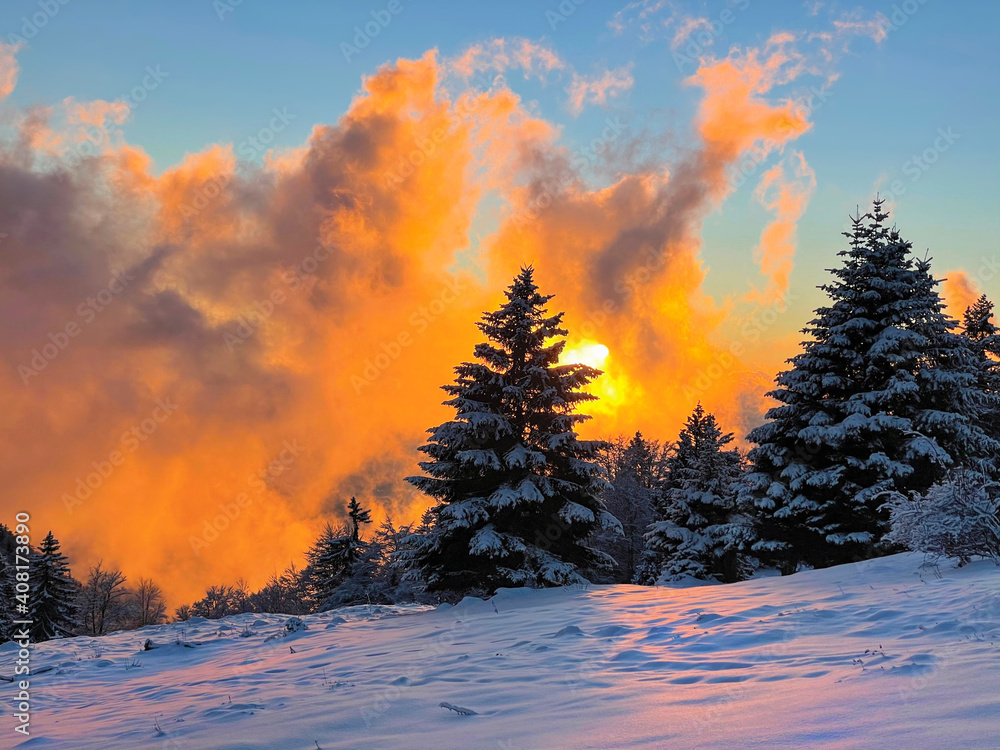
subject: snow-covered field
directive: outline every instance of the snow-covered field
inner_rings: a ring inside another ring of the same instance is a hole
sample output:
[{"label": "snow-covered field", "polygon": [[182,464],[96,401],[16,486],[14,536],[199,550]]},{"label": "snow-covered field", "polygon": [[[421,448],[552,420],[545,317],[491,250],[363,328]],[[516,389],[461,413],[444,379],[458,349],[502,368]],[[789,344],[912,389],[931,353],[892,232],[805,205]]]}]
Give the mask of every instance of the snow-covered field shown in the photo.
[{"label": "snow-covered field", "polygon": [[[253,614],[161,626],[94,639],[79,638],[37,646],[33,654],[34,668],[56,667],[32,679],[32,737],[17,744],[10,717],[13,692],[1,681],[0,692],[8,695],[1,746],[60,748],[258,748],[299,750],[345,748],[678,748],[701,747],[1000,748],[1000,569],[990,563],[922,569],[920,555],[909,554],[782,578],[762,578],[735,585],[678,589],[608,586],[537,591],[505,590],[489,602],[474,600],[437,608],[363,607],[306,617],[307,631],[266,640],[282,630],[287,617]],[[0,651],[0,675],[12,675],[14,655],[9,644]],[[440,706],[443,702],[477,712],[466,716]],[[143,652],[147,637],[158,647]]]}]

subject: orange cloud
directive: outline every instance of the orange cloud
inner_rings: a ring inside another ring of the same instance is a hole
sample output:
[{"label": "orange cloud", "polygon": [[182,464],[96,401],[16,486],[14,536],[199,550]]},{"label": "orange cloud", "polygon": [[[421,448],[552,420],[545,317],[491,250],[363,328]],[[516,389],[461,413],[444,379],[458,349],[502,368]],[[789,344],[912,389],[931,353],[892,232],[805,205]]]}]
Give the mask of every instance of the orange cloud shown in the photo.
[{"label": "orange cloud", "polygon": [[807,70],[800,55],[791,47],[794,38],[784,35],[777,35],[769,39],[763,50],[749,49],[743,55],[736,50],[722,60],[707,60],[685,83],[703,88],[705,93],[699,108],[697,123],[700,135],[705,143],[706,177],[716,198],[723,198],[732,188],[726,178],[725,168],[756,144],[762,158],[809,130],[808,112],[789,98],[776,105],[762,97],[777,86],[791,82]]},{"label": "orange cloud", "polygon": [[807,163],[802,153],[794,150],[788,160],[791,170],[791,177],[786,173],[785,164],[778,163],[764,173],[754,193],[755,197],[766,209],[774,214],[774,219],[762,231],[755,257],[760,264],[762,273],[770,279],[765,292],[755,291],[750,294],[751,298],[763,304],[771,303],[783,297],[788,289],[797,244],[796,235],[797,223],[804,213],[816,185],[815,173]]},{"label": "orange cloud", "polygon": [[7,44],[0,41],[0,100],[6,98],[15,88],[19,71],[19,67],[16,58],[16,53],[20,48],[20,44]]},{"label": "orange cloud", "polygon": [[956,320],[961,321],[966,310],[981,297],[982,292],[973,279],[963,270],[957,269],[946,272],[942,289],[942,296],[946,306],[947,313]]}]

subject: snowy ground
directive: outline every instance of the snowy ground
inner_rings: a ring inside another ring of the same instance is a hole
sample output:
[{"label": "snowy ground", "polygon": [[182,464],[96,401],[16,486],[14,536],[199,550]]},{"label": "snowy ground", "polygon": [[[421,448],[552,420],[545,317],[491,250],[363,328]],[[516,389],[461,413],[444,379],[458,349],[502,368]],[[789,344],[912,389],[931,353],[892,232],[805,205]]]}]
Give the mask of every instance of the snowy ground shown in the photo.
[{"label": "snowy ground", "polygon": [[[14,701],[9,683],[0,682],[5,704],[0,746],[27,748],[246,748],[304,750],[344,748],[678,748],[701,747],[1000,748],[1000,569],[989,563],[920,570],[920,555],[899,556],[783,578],[765,578],[734,585],[675,589],[614,586],[538,591],[506,590],[489,602],[474,600],[436,609],[365,607],[303,618],[309,630],[266,641],[288,618],[253,615],[161,626],[97,639],[78,638],[35,647],[33,667],[56,666],[32,679],[32,738],[17,743],[8,706]],[[0,650],[0,676],[13,674],[10,644]],[[464,716],[439,706],[443,701],[476,712]],[[142,652],[146,637],[161,647]]]}]

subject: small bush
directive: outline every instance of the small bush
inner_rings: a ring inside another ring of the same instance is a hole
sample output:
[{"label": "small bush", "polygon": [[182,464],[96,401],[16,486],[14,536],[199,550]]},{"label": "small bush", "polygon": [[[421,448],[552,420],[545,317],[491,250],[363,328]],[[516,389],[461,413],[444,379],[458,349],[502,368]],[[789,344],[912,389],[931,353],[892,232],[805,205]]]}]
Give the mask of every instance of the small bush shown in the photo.
[{"label": "small bush", "polygon": [[883,506],[889,511],[891,530],[884,540],[935,556],[956,558],[962,566],[977,557],[990,558],[1000,565],[1000,493],[996,484],[989,481],[981,474],[969,471],[958,471],[949,481],[932,486],[923,497],[910,498],[898,495]]}]

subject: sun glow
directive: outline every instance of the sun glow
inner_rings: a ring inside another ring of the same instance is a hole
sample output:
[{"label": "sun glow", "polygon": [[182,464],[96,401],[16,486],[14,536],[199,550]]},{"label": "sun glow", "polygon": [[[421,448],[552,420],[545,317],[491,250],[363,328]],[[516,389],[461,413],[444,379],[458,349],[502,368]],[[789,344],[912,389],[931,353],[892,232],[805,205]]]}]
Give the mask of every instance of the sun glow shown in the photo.
[{"label": "sun glow", "polygon": [[562,364],[583,364],[598,369],[602,369],[608,359],[610,352],[607,346],[596,342],[585,341],[575,346],[569,347],[564,350],[560,359]]}]

